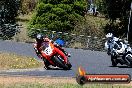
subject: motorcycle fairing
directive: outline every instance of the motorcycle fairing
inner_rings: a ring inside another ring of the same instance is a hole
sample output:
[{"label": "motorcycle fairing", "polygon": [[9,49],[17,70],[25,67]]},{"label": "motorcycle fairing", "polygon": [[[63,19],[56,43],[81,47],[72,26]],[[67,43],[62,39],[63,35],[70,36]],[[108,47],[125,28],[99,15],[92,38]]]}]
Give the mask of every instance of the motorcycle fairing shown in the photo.
[{"label": "motorcycle fairing", "polygon": [[42,42],[42,46],[41,49],[42,47],[42,52],[49,56],[53,53],[53,50],[54,48],[52,44],[49,43],[51,42],[44,42],[43,44]]}]

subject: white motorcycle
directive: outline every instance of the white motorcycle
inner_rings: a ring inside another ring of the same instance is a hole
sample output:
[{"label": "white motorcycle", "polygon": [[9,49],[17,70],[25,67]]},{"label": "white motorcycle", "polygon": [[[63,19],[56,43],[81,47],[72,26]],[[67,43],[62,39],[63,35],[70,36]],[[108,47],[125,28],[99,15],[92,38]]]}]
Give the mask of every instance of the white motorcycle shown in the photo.
[{"label": "white motorcycle", "polygon": [[117,66],[117,65],[119,62],[122,66],[124,64],[128,66],[132,66],[132,50],[130,46],[129,45],[129,44],[123,42],[118,39],[119,40],[113,41],[113,44],[111,50],[111,58],[112,66]]}]

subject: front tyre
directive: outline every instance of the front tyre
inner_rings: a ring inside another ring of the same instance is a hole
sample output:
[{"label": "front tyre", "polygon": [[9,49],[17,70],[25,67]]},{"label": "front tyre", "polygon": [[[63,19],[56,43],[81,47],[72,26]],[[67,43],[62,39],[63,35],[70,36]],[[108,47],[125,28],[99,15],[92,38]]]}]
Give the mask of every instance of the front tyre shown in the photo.
[{"label": "front tyre", "polygon": [[111,58],[112,66],[115,67],[116,67],[118,63],[117,61],[117,57],[112,55],[111,54]]},{"label": "front tyre", "polygon": [[50,63],[45,59],[43,57],[44,67],[46,70],[50,70],[52,68],[49,67]]},{"label": "front tyre", "polygon": [[111,51],[109,47],[107,53],[109,55],[111,55]]},{"label": "front tyre", "polygon": [[70,69],[72,66],[70,62],[69,63],[69,60],[67,64],[64,63],[63,59],[60,59],[62,58],[58,56],[54,56],[54,60],[53,60],[55,64],[59,67],[64,69],[65,70],[70,70]]}]

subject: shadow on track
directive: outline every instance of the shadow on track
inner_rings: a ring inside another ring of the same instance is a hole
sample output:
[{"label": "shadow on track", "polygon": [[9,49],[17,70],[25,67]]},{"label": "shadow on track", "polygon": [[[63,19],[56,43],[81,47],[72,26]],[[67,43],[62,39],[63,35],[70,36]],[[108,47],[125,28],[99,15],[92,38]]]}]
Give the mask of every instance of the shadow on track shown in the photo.
[{"label": "shadow on track", "polygon": [[116,68],[114,67],[118,68],[116,67],[120,68],[132,68],[132,67],[126,66],[117,66],[113,67],[115,66],[110,66],[108,67],[112,67]]},{"label": "shadow on track", "polygon": [[[46,69],[46,70],[64,70],[64,71],[68,71],[68,70],[65,70],[61,68],[58,68],[58,67],[50,67],[50,69]],[[72,70],[72,69],[69,69],[69,70]],[[45,68],[44,68],[45,69]]]}]

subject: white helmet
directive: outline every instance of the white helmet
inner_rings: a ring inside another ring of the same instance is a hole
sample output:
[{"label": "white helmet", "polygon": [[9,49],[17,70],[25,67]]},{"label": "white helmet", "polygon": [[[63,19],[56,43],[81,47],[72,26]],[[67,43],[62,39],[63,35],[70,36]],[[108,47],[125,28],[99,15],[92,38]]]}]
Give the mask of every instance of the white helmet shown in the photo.
[{"label": "white helmet", "polygon": [[106,36],[106,38],[112,38],[113,36],[113,34],[112,33],[108,33]]}]

